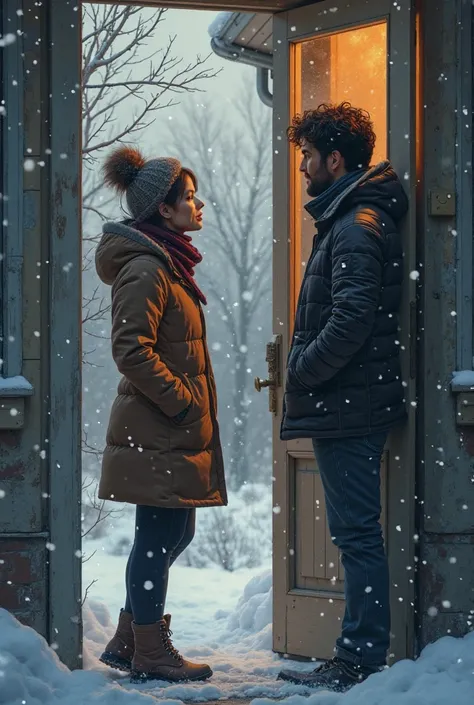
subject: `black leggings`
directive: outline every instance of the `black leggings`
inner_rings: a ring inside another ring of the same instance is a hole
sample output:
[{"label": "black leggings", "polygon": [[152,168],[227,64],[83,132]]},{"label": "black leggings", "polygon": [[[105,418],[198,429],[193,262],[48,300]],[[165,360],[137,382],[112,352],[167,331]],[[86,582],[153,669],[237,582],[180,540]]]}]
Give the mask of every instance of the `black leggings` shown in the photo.
[{"label": "black leggings", "polygon": [[195,532],[195,509],[170,509],[136,505],[136,523],[134,543],[126,566],[126,584],[127,592],[125,610],[133,615],[136,624],[152,624],[163,618],[168,582],[169,568],[191,542]]}]

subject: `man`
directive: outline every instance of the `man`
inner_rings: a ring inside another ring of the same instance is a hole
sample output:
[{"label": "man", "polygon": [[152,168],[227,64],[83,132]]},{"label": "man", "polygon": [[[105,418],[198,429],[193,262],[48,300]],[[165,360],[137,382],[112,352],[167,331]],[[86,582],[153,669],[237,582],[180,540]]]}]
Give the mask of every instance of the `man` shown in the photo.
[{"label": "man", "polygon": [[308,674],[282,670],[279,677],[296,683],[344,691],[385,666],[390,633],[389,576],[380,523],[380,461],[390,428],[405,418],[404,394],[399,361],[399,309],[402,279],[402,246],[397,224],[409,207],[404,190],[388,161],[369,168],[376,140],[369,114],[346,103],[338,106],[324,105],[295,117],[288,131],[289,140],[302,150],[301,171],[306,179],[308,196],[314,197],[305,208],[316,223],[317,232],[300,291],[291,350],[289,356],[281,439],[311,438],[325,493],[328,523],[334,543],[341,551],[345,574],[346,610],[334,658]]}]

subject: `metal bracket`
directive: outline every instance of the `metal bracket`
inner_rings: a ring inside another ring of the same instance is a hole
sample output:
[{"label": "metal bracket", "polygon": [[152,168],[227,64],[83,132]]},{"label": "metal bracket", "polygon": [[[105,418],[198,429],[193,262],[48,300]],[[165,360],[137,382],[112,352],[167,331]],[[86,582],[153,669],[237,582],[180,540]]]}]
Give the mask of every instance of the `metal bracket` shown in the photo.
[{"label": "metal bracket", "polygon": [[430,189],[428,195],[428,214],[433,217],[454,217],[456,213],[456,200],[454,192],[443,189]]},{"label": "metal bracket", "polygon": [[474,426],[474,392],[456,392],[456,424],[460,426]]},{"label": "metal bracket", "polygon": [[19,375],[18,376],[7,378],[0,376],[0,430],[19,430],[24,427],[25,411],[25,398],[33,395],[34,390],[31,384],[23,376]]},{"label": "metal bracket", "polygon": [[0,398],[0,430],[21,430],[24,426],[25,404],[24,398],[20,397],[15,398]]}]

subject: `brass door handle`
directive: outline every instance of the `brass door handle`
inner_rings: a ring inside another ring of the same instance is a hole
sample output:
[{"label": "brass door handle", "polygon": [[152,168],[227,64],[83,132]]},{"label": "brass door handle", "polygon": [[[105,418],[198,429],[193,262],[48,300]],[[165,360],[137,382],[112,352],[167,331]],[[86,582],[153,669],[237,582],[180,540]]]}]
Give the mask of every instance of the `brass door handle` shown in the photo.
[{"label": "brass door handle", "polygon": [[256,377],[254,381],[255,388],[257,392],[261,392],[265,388],[269,388],[269,411],[275,415],[277,412],[277,389],[281,383],[281,336],[277,334],[267,346],[266,353],[266,359],[268,366],[268,379],[263,379]]},{"label": "brass door handle", "polygon": [[263,380],[258,377],[256,377],[254,381],[256,391],[261,392],[263,388],[270,387],[274,387],[275,385],[275,381],[269,379]]}]

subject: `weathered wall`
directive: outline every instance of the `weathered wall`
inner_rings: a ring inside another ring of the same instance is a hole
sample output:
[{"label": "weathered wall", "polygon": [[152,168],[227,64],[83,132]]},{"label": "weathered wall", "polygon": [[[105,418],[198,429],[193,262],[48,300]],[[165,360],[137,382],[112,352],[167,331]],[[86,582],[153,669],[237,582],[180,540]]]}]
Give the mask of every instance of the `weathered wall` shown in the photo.
[{"label": "weathered wall", "polygon": [[80,12],[74,12],[73,3],[2,0],[3,33],[16,35],[16,40],[2,50],[3,66],[2,86],[7,115],[2,119],[3,211],[4,227],[2,247],[4,255],[1,287],[3,336],[2,349],[3,366],[0,381],[0,489],[3,496],[0,500],[0,605],[12,611],[21,621],[36,628],[48,641],[57,643],[59,654],[69,666],[80,665],[80,558],[75,555],[80,547],[80,236],[79,99],[77,89],[80,49]]},{"label": "weathered wall", "polygon": [[[38,44],[41,23],[24,7],[24,17],[17,15],[18,3],[5,2],[3,9],[3,32],[17,34],[17,40],[2,50],[5,56],[3,83],[6,115],[3,119],[4,192],[8,199],[4,209],[8,224],[4,231],[3,250],[5,254],[3,276],[4,331],[2,356],[5,361],[2,372],[8,378],[22,376],[33,388],[33,396],[9,397],[10,390],[0,388],[3,414],[0,420],[0,487],[6,495],[0,502],[0,605],[9,609],[23,621],[47,636],[47,500],[41,495],[47,493],[47,467],[41,451],[45,446],[47,420],[44,399],[47,393],[41,369],[43,342],[47,329],[41,314],[47,302],[47,277],[40,278],[45,269],[41,265],[40,208],[41,169],[28,173],[23,170],[23,159],[44,156],[44,137],[38,111],[44,70],[34,67],[34,61],[44,63],[46,46]],[[16,423],[18,429],[8,429]]]},{"label": "weathered wall", "polygon": [[[474,610],[474,496],[473,427],[464,431],[456,425],[455,397],[451,390],[451,374],[461,366],[472,368],[472,338],[462,344],[463,336],[457,332],[472,331],[472,223],[469,197],[472,205],[472,114],[466,107],[472,99],[472,47],[469,34],[472,9],[471,0],[422,0],[424,20],[421,35],[424,46],[422,64],[423,90],[421,100],[421,120],[424,136],[422,160],[424,172],[419,209],[419,257],[422,264],[420,283],[420,365],[418,488],[420,540],[418,599],[420,647],[446,633],[461,635],[471,628],[470,610]],[[435,217],[429,209],[430,193],[434,188],[455,194],[456,215]]]}]

